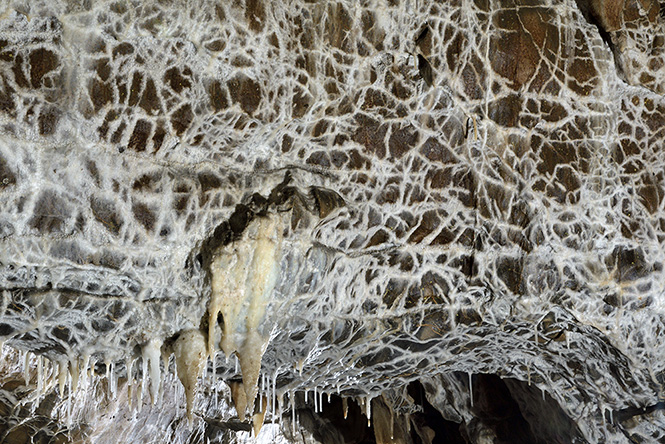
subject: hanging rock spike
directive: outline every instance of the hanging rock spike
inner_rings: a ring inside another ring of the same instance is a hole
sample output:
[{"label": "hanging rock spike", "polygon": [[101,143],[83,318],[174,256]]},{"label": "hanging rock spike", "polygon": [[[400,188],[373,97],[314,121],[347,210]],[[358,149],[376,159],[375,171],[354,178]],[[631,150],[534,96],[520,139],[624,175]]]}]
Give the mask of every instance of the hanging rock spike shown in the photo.
[{"label": "hanging rock spike", "polygon": [[264,422],[268,400],[265,396],[260,396],[260,411],[255,413],[252,417],[252,420],[254,437],[258,436]]},{"label": "hanging rock spike", "polygon": [[76,392],[78,387],[79,375],[79,362],[78,358],[74,358],[70,360],[70,370],[71,380],[70,393]]},{"label": "hanging rock spike", "polygon": [[[159,389],[161,380],[160,367],[161,347],[162,343],[161,339],[153,338],[147,342],[143,349],[144,371],[146,368],[149,372],[150,378],[150,391],[152,403],[156,404],[158,397]],[[147,374],[143,374],[144,380],[147,378]]]},{"label": "hanging rock spike", "polygon": [[198,330],[188,330],[180,334],[173,347],[176,360],[177,374],[185,390],[186,401],[187,405],[187,416],[191,423],[192,420],[192,413],[193,403],[196,392],[197,382],[207,358],[206,341],[203,334]]},{"label": "hanging rock spike", "polygon": [[59,394],[62,398],[64,390],[66,384],[67,378],[69,372],[68,365],[66,361],[58,361],[58,382]]},{"label": "hanging rock spike", "polygon": [[245,421],[246,418],[247,402],[246,392],[243,386],[242,382],[233,381],[228,384],[231,390],[232,400],[240,421]]}]

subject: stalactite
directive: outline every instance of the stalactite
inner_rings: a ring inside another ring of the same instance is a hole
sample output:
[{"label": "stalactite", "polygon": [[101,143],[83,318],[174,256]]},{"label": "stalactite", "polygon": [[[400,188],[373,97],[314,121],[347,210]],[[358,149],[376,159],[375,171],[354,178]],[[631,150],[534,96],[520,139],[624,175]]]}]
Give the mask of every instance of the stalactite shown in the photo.
[{"label": "stalactite", "polygon": [[192,420],[192,410],[198,379],[200,377],[207,358],[205,338],[199,330],[188,330],[180,334],[173,347],[175,356],[178,376],[185,390],[186,401],[187,405],[187,415],[190,421]]}]

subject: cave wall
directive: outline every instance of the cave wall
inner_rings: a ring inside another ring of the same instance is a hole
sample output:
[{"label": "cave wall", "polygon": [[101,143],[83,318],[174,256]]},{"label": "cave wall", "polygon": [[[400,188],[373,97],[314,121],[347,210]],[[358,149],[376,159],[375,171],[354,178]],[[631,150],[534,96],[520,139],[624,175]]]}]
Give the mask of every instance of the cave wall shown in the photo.
[{"label": "cave wall", "polygon": [[[196,442],[239,439],[266,420],[264,431],[290,441],[324,440],[321,430],[343,442],[354,442],[345,427],[372,442],[506,442],[649,442],[663,438],[663,290],[665,87],[664,10],[656,0],[577,1],[517,0],[280,2],[74,1],[12,1],[0,6],[0,270],[2,357],[2,440],[27,443],[31,437],[100,442],[118,437],[148,442]],[[351,404],[353,427],[339,420],[341,403]],[[362,414],[376,422],[361,428]]]}]

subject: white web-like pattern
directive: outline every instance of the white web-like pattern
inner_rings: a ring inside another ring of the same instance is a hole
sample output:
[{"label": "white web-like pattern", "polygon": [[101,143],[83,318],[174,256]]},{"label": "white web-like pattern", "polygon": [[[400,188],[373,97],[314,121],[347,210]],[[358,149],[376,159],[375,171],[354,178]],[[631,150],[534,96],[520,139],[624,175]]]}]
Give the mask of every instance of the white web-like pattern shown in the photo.
[{"label": "white web-like pattern", "polygon": [[[261,325],[227,319],[226,330],[264,340],[258,388],[273,413],[306,391],[364,399],[364,409],[382,411],[371,399],[394,399],[394,411],[410,410],[404,390],[413,381],[425,381],[429,402],[447,417],[472,424],[475,374],[493,374],[527,383],[510,387],[525,404],[534,403],[536,386],[577,424],[580,440],[624,439],[626,433],[662,433],[661,408],[634,424],[625,419],[633,407],[657,406],[663,390],[664,178],[663,24],[655,1],[627,5],[620,18],[585,9],[586,2],[454,1],[439,5],[408,1],[268,4],[249,0],[235,4],[202,1],[190,6],[143,1],[10,3],[0,14],[0,333],[10,346],[50,359],[29,358],[30,367],[51,375],[35,379],[34,391],[46,390],[40,401],[20,401],[36,410],[50,392],[57,399],[44,409],[49,436],[93,424],[80,435],[98,441],[107,430],[126,437],[179,442],[210,439],[233,420],[223,380],[240,381],[235,357],[206,365],[217,381],[203,379],[194,404],[195,422],[190,430],[174,368],[161,364],[162,407],[126,408],[128,370],[140,387],[146,344],[164,344],[151,352],[152,375],[159,373],[158,352],[169,355],[178,336],[187,331],[215,332],[217,313],[211,309],[211,256],[243,250],[249,265],[256,249],[245,231],[252,221],[280,217],[284,226],[276,261],[228,277],[261,307],[248,309]],[[92,373],[77,397],[58,398],[55,365],[66,375]],[[5,348],[6,380],[11,381],[21,357]],[[259,295],[263,271],[277,270],[280,277]],[[158,425],[174,424],[170,436],[148,437]],[[114,422],[107,408],[122,412],[128,422]],[[117,402],[97,393],[116,391]],[[304,403],[322,407],[316,395]]]}]

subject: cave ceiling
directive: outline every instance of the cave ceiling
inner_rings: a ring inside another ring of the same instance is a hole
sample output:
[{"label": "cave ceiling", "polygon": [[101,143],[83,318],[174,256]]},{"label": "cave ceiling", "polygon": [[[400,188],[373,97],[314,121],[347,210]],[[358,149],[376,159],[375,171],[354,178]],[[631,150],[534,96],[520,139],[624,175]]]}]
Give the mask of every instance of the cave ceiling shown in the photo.
[{"label": "cave ceiling", "polygon": [[665,440],[665,203],[665,8],[654,0],[451,0],[275,1],[11,0],[0,3],[0,340],[0,441],[9,443],[86,442],[241,442],[256,434],[261,442],[380,443],[645,443]]}]

